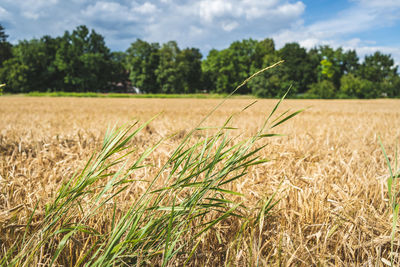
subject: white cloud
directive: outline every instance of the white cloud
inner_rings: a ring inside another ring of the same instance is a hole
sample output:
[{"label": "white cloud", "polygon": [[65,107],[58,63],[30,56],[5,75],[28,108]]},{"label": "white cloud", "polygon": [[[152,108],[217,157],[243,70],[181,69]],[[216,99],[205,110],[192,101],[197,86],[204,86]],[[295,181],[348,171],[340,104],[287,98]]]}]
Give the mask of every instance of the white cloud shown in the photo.
[{"label": "white cloud", "polygon": [[48,9],[57,4],[59,0],[15,0],[15,3],[19,5],[21,9],[21,14],[26,18],[36,20],[40,18],[41,17],[48,15]]},{"label": "white cloud", "polygon": [[217,0],[202,0],[204,1],[200,1],[198,5],[199,15],[202,20],[208,23],[214,22],[213,21],[215,17],[229,16],[233,15],[233,11],[240,12],[240,10],[238,9],[233,9],[232,3],[228,2],[229,1]]},{"label": "white cloud", "polygon": [[282,5],[277,8],[277,14],[279,14],[281,16],[297,16],[301,15],[304,11],[305,10],[305,6],[304,3],[299,1],[294,4],[288,4]]},{"label": "white cloud", "polygon": [[10,39],[18,40],[41,36],[45,34],[60,35],[66,30],[72,31],[76,26],[84,24],[104,35],[107,43],[114,49],[125,50],[137,37],[152,42],[158,42],[162,43],[171,40],[177,40],[180,46],[192,46],[200,48],[205,52],[211,47],[222,48],[228,46],[230,42],[246,38],[264,39],[278,30],[286,29],[294,24],[298,24],[304,11],[304,5],[301,1],[291,0],[153,0],[74,0],[70,1],[50,0],[2,0],[5,4],[3,8],[11,7],[13,18],[8,20],[8,24],[15,30],[15,34],[10,34]]},{"label": "white cloud", "polygon": [[374,0],[359,0],[353,1],[354,5],[344,10],[332,18],[325,20],[316,22],[310,25],[298,24],[274,34],[273,37],[278,47],[282,46],[288,42],[299,42],[303,47],[310,48],[320,45],[329,45],[335,47],[341,46],[346,49],[356,49],[362,58],[366,54],[372,53],[378,50],[392,54],[398,64],[400,61],[400,49],[392,47],[380,46],[376,46],[368,40],[363,40],[353,37],[360,33],[387,26],[393,24],[395,21],[400,20],[400,1],[382,0],[378,1]]},{"label": "white cloud", "polygon": [[158,12],[158,8],[153,4],[149,2],[146,2],[141,5],[134,7],[133,10],[135,12],[143,14],[155,14],[153,13]]},{"label": "white cloud", "polygon": [[304,12],[305,6],[302,2],[290,3],[284,1],[274,0],[265,1],[253,0],[232,0],[228,1],[224,0],[203,0],[191,6],[197,10],[202,22],[207,23],[212,23],[216,20],[229,18],[238,20],[253,21],[261,19],[262,20],[269,20],[270,18],[274,18],[278,21],[282,21],[282,17],[287,18],[291,18],[295,21]]},{"label": "white cloud", "polygon": [[361,5],[370,7],[379,8],[387,8],[400,7],[400,1],[396,0],[358,0],[354,2],[359,2]]},{"label": "white cloud", "polygon": [[0,17],[2,20],[7,19],[9,19],[11,16],[11,14],[4,8],[0,6]]},{"label": "white cloud", "polygon": [[131,12],[129,7],[123,6],[121,4],[114,2],[107,2],[99,1],[93,5],[89,5],[86,9],[82,11],[82,15],[89,19],[103,20],[108,21],[134,21],[135,19],[132,12]]},{"label": "white cloud", "polygon": [[235,21],[225,21],[227,22],[223,22],[222,25],[223,30],[229,32],[233,30],[239,26],[239,23]]},{"label": "white cloud", "polygon": [[136,2],[132,2],[131,5],[125,5],[115,2],[100,1],[88,6],[81,12],[86,21],[90,21],[95,24],[106,29],[113,29],[121,31],[127,30],[131,30],[131,25],[136,24],[142,24],[145,22],[151,22],[156,15],[159,11],[157,7],[153,4],[149,2],[146,2],[142,4],[137,4]]},{"label": "white cloud", "polygon": [[308,45],[307,47],[313,46],[322,41],[332,38],[336,39],[348,34],[356,33],[370,29],[373,26],[377,26],[377,17],[369,11],[357,8],[354,8],[343,12],[334,18],[323,21],[319,21],[307,26],[301,25],[297,25],[293,28],[284,30],[274,35],[278,43],[285,43],[288,41],[298,41]]},{"label": "white cloud", "polygon": [[242,8],[244,13],[245,13],[247,19],[257,19],[262,17],[268,14],[271,10],[278,9],[282,6],[286,6],[288,4],[282,3],[278,3],[281,1],[273,0],[266,1],[250,0],[245,0],[241,2],[242,6],[241,8]]},{"label": "white cloud", "polygon": [[[180,44],[183,40],[184,45],[190,45],[199,47],[202,49],[208,48],[210,45],[216,48],[220,48],[228,46],[230,42],[240,39],[249,38],[263,39],[269,36],[278,29],[282,29],[290,27],[290,25],[298,23],[305,9],[305,5],[299,1],[291,3],[285,0],[267,0],[263,1],[255,0],[206,0],[196,1],[193,0],[189,1],[176,3],[172,2],[168,5],[169,8],[164,12],[165,16],[154,22],[154,24],[148,27],[148,32],[152,40],[156,40],[155,36],[160,36],[160,40],[165,41],[165,32],[171,33],[170,36],[176,36]],[[194,36],[191,31],[191,26],[195,26],[203,30],[198,36]],[[187,40],[187,36],[191,36],[191,40]],[[171,31],[171,29],[175,29],[176,33]]]}]

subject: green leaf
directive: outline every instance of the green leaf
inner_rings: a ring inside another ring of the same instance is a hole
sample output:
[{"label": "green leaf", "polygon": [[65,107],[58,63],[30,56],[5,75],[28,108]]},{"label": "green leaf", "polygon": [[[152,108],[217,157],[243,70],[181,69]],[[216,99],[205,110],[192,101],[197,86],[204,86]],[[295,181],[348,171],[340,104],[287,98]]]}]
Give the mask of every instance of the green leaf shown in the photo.
[{"label": "green leaf", "polygon": [[271,129],[279,125],[292,118],[300,113],[304,111],[304,109],[300,109],[302,110],[299,110],[289,115],[283,119],[271,126]]}]

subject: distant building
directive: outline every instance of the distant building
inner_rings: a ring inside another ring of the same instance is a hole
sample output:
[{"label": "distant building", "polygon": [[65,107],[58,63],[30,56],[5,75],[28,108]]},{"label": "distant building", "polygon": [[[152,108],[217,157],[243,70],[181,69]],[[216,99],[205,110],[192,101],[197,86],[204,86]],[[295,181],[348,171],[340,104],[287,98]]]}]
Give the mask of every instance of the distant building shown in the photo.
[{"label": "distant building", "polygon": [[112,84],[114,92],[123,93],[141,94],[142,94],[142,91],[137,87],[131,85],[133,84],[129,81],[123,81],[125,82],[120,82],[113,84]]}]

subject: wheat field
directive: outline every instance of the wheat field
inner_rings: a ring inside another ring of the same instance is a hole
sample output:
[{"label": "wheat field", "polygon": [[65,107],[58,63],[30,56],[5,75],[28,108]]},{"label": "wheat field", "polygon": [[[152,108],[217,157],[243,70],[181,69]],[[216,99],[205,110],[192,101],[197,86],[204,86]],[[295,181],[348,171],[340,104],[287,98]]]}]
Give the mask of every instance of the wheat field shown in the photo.
[{"label": "wheat field", "polygon": [[[217,225],[201,242],[189,265],[224,266],[253,266],[257,264],[265,266],[383,266],[390,265],[390,251],[392,223],[392,212],[388,201],[387,188],[388,169],[379,142],[380,137],[390,159],[394,161],[395,149],[400,139],[400,100],[284,100],[281,110],[307,108],[303,112],[273,130],[284,135],[267,139],[265,148],[260,151],[261,156],[270,160],[251,169],[248,174],[231,184],[229,189],[244,194],[233,198],[240,199],[249,210],[276,192],[275,200],[280,200],[272,209],[259,229],[251,229],[240,237],[235,234],[241,226],[240,218],[231,217]],[[91,154],[100,148],[103,137],[108,127],[131,122],[137,119],[143,122],[159,114],[132,142],[138,153],[163,138],[173,135],[162,143],[146,161],[152,167],[140,169],[135,175],[144,180],[153,175],[172,150],[193,127],[214,107],[222,101],[214,99],[141,99],[42,98],[13,97],[0,97],[0,256],[4,255],[14,241],[13,237],[24,232],[24,227],[37,203],[37,210],[33,219],[33,226],[40,224],[46,204],[54,199],[62,183],[84,167]],[[204,126],[221,126],[230,115],[237,113],[232,122],[238,129],[231,132],[240,139],[255,133],[278,100],[259,100],[251,107],[240,113],[243,108],[252,103],[253,99],[229,99],[204,122]],[[145,191],[145,182],[132,185],[118,197],[118,209],[126,210],[133,198],[138,198]],[[107,228],[112,216],[112,207],[92,222],[98,229]],[[394,259],[397,255],[399,237],[395,234]],[[76,246],[70,244],[71,256],[80,253],[73,251]],[[169,266],[180,265],[178,256]]]}]

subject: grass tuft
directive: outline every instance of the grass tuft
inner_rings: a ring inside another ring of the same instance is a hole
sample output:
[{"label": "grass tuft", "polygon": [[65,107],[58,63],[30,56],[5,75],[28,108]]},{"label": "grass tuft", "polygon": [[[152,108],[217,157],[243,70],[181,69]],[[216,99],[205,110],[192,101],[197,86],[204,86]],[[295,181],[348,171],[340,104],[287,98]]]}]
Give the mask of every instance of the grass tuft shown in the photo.
[{"label": "grass tuft", "polygon": [[387,186],[388,192],[389,202],[391,209],[392,214],[391,235],[390,234],[391,239],[390,244],[391,244],[390,263],[391,266],[396,266],[399,262],[399,258],[397,255],[396,260],[394,256],[398,254],[394,249],[395,237],[398,221],[400,204],[398,200],[400,192],[398,179],[400,179],[400,171],[398,159],[398,150],[396,146],[394,158],[394,166],[390,161],[382,142],[379,137],[379,142],[387,165],[389,172],[389,176],[387,179]]}]

